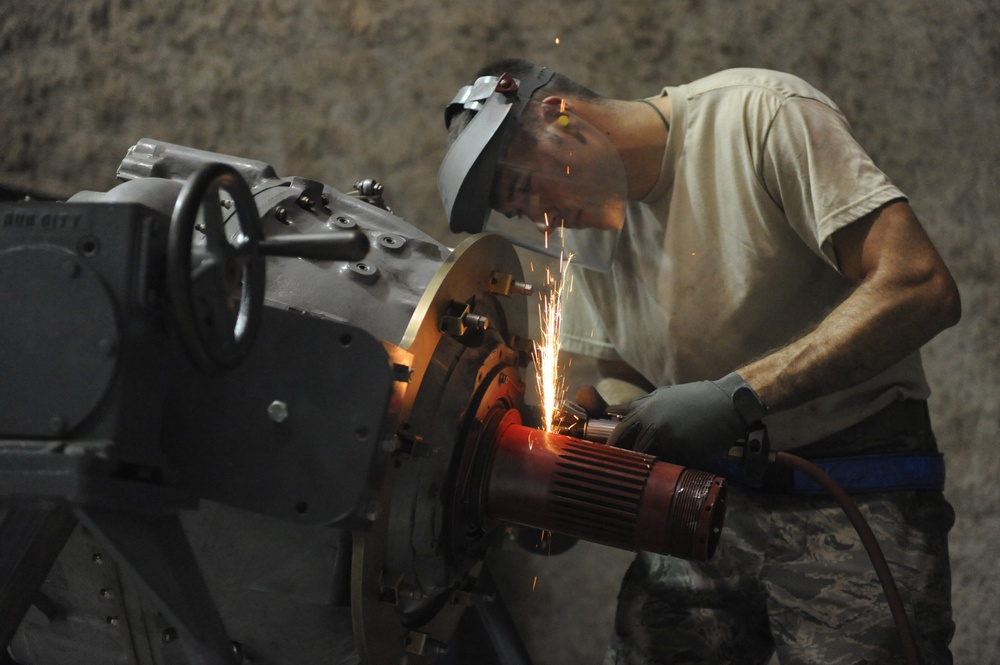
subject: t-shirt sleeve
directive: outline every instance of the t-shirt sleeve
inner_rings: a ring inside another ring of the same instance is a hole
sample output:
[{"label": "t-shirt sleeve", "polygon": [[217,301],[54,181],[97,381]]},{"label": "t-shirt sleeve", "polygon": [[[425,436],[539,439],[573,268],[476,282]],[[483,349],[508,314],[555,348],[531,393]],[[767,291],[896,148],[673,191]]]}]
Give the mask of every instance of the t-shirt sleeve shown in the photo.
[{"label": "t-shirt sleeve", "polygon": [[805,97],[794,97],[783,102],[776,112],[764,141],[761,164],[762,178],[770,196],[781,207],[794,230],[810,248],[836,268],[837,264],[830,237],[837,231],[891,201],[905,197],[876,166],[854,137],[846,119],[838,110],[818,100]]}]

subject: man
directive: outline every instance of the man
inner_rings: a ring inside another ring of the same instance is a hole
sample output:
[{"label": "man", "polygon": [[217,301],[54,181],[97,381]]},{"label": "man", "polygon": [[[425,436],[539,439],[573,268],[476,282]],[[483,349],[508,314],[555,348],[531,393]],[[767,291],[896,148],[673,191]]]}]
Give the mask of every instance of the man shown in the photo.
[{"label": "man", "polygon": [[[669,462],[714,469],[731,445],[762,419],[774,448],[830,464],[867,516],[895,575],[925,663],[950,663],[951,614],[947,534],[954,515],[941,493],[943,468],[926,412],[927,388],[918,348],[961,317],[957,287],[904,197],[857,144],[843,115],[831,100],[795,76],[760,70],[729,70],[636,102],[603,98],[556,73],[515,59],[490,65],[457,95],[447,112],[452,144],[439,173],[439,185],[453,230],[502,232],[518,244],[562,249],[584,257],[563,320],[563,349],[598,358],[603,369],[653,392],[633,402],[609,443],[648,452]],[[764,477],[731,482],[726,526],[716,557],[704,565],[639,552],[623,583],[608,663],[765,663],[774,651],[782,663],[902,663],[902,648],[867,556],[837,505],[790,472],[770,468]]]}]

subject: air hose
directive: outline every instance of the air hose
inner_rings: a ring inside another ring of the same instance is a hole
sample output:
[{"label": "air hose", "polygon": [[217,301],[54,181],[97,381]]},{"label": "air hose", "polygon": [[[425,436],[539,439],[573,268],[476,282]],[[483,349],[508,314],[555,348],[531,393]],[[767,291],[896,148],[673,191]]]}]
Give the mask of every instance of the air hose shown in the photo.
[{"label": "air hose", "polygon": [[897,586],[883,553],[869,525],[848,493],[821,468],[805,459],[786,452],[777,452],[772,454],[774,463],[791,468],[807,475],[821,485],[840,506],[857,532],[867,552],[885,594],[901,643],[903,652],[908,665],[920,665],[913,631],[901,600]]}]

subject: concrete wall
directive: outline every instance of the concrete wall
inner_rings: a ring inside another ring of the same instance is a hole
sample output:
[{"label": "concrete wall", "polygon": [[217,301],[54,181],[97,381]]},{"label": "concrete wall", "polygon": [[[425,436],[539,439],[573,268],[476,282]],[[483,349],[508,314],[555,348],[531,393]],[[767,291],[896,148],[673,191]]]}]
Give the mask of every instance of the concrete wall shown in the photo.
[{"label": "concrete wall", "polygon": [[[382,180],[389,203],[398,213],[450,244],[433,182],[444,148],[441,106],[483,61],[518,54],[546,63],[609,95],[632,98],[730,66],[758,66],[790,71],[810,80],[840,104],[876,161],[912,199],[912,203],[961,284],[965,311],[964,321],[929,344],[924,358],[935,391],[932,406],[939,438],[950,460],[947,494],[959,513],[952,540],[957,662],[1000,662],[1000,587],[993,536],[1000,531],[998,361],[1000,222],[1000,9],[993,0],[842,0],[838,2],[762,0],[647,0],[536,2],[432,0],[97,0],[0,2],[0,185],[59,196],[113,186],[116,166],[131,143],[144,136],[269,161],[281,174],[308,176],[345,190],[365,176]],[[537,587],[521,617],[538,663],[598,663],[622,558],[604,566],[600,548],[582,548],[563,562],[541,562]],[[523,585],[530,588],[535,574],[525,568]]]}]

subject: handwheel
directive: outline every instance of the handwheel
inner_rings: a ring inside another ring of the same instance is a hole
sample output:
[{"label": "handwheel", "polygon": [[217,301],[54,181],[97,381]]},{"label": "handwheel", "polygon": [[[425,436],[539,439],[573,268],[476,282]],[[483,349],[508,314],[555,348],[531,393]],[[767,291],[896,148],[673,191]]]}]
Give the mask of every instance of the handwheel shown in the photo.
[{"label": "handwheel", "polygon": [[[262,237],[259,215],[249,186],[233,167],[220,163],[209,163],[195,171],[181,189],[175,204],[170,225],[167,254],[167,287],[173,320],[180,342],[192,362],[202,371],[216,373],[235,367],[248,355],[260,322],[263,306],[265,266],[259,247]],[[239,221],[239,232],[231,243],[226,239],[219,189],[225,190],[232,201]],[[200,218],[205,243],[193,245],[194,228]]]}]

